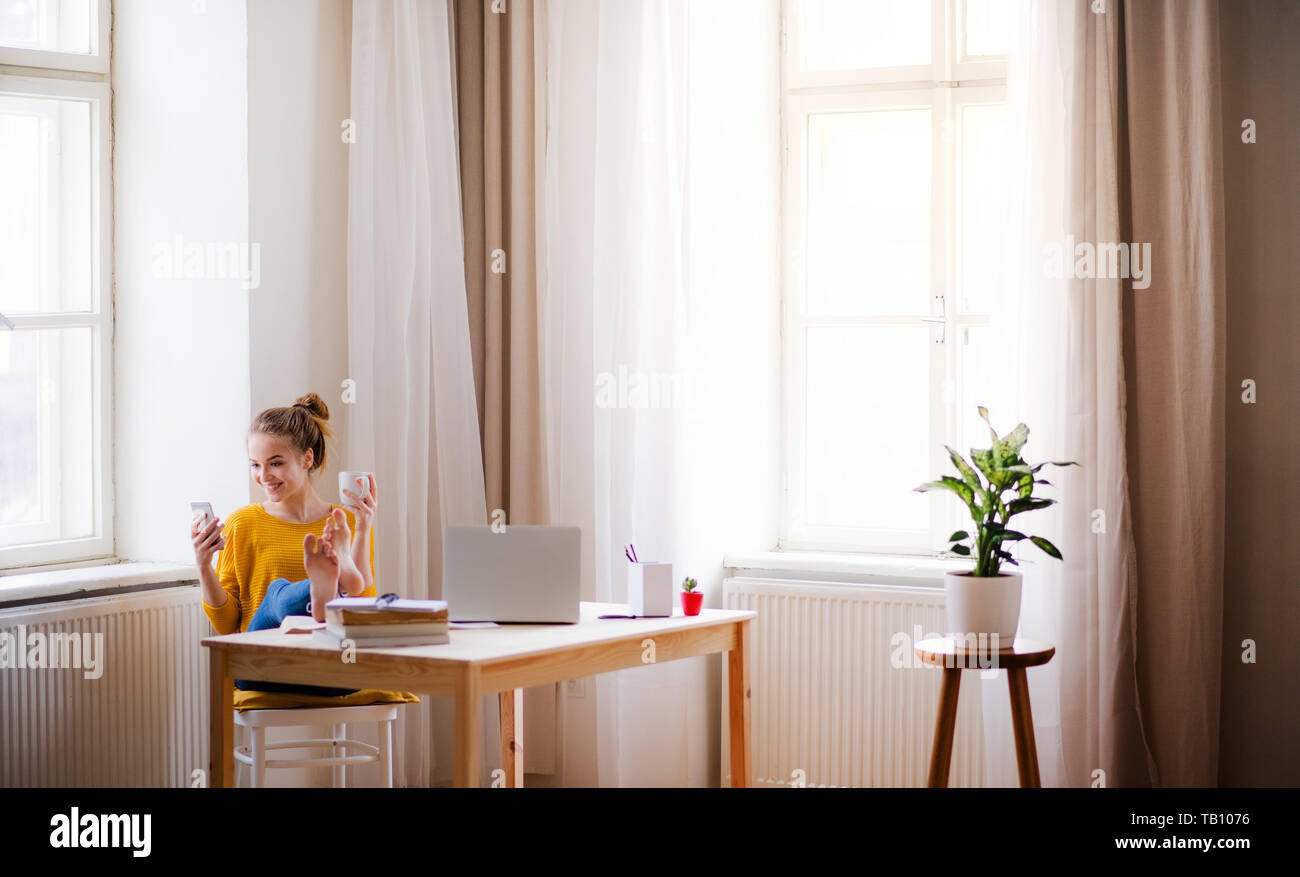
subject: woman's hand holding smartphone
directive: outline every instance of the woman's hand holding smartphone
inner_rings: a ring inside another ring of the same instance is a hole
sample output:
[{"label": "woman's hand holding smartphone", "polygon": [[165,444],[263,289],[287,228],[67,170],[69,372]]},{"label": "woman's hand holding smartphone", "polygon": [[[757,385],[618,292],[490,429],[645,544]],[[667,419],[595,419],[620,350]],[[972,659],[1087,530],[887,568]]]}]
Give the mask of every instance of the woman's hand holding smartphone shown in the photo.
[{"label": "woman's hand holding smartphone", "polygon": [[210,502],[191,502],[191,508],[194,515],[191,522],[191,537],[197,563],[201,569],[210,567],[213,554],[226,546],[222,530],[222,521],[213,514]]}]

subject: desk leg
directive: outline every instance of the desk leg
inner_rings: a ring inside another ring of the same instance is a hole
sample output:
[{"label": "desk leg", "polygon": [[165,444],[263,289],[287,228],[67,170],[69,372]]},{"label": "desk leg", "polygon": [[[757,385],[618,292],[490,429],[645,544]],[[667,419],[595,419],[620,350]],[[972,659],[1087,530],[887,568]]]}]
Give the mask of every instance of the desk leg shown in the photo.
[{"label": "desk leg", "polygon": [[501,762],[505,775],[505,788],[522,788],[524,784],[524,758],[523,740],[524,718],[523,704],[524,690],[519,688],[499,692],[499,699]]},{"label": "desk leg", "polygon": [[455,724],[455,746],[456,756],[454,774],[454,786],[463,788],[478,787],[481,757],[482,709],[479,671],[477,667],[468,666],[456,682],[454,698]]},{"label": "desk leg", "polygon": [[728,652],[728,685],[730,777],[731,787],[747,788],[751,786],[752,761],[751,748],[751,698],[749,668],[746,658],[751,621],[747,619],[736,624],[737,642],[735,647]]},{"label": "desk leg", "polygon": [[209,764],[208,768],[209,786],[213,788],[229,788],[234,786],[233,731],[233,702],[234,680],[228,674],[228,664],[225,649],[209,648],[210,678]]},{"label": "desk leg", "polygon": [[1020,783],[1021,788],[1040,788],[1041,784],[1036,749],[1026,672],[1024,667],[1008,669],[1008,677],[1014,736]]},{"label": "desk leg", "polygon": [[946,788],[948,785],[962,667],[943,667],[938,715],[936,723],[927,783],[928,788]]}]

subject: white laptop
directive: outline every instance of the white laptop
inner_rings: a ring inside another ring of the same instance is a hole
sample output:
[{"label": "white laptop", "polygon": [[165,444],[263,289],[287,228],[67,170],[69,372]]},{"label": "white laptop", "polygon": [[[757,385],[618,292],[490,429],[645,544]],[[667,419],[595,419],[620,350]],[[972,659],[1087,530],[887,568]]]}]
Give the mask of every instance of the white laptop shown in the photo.
[{"label": "white laptop", "polygon": [[575,623],[579,620],[581,535],[578,527],[509,525],[500,533],[487,526],[448,526],[444,528],[443,551],[443,598],[448,604],[449,619],[454,622],[482,621],[540,623]]}]

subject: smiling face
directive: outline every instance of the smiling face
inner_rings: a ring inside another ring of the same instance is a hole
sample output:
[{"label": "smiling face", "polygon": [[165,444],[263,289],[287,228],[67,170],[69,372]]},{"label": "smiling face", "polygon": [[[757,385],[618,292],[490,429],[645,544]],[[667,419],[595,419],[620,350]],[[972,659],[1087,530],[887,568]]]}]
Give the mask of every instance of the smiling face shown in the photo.
[{"label": "smiling face", "polygon": [[310,471],[313,460],[313,452],[309,449],[303,452],[297,451],[286,437],[256,432],[249,434],[247,441],[251,476],[265,491],[268,499],[273,502],[282,502],[306,489],[310,489]]}]

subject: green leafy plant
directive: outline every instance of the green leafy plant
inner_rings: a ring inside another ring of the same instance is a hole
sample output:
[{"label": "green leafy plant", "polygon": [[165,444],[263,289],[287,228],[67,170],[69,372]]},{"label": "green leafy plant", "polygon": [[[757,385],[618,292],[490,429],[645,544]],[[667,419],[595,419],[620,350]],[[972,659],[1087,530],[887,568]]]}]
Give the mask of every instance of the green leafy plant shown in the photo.
[{"label": "green leafy plant", "polygon": [[1028,428],[1023,422],[1001,439],[990,423],[987,409],[981,405],[977,411],[990,428],[992,448],[970,450],[973,467],[951,447],[944,446],[960,477],[945,476],[914,488],[919,492],[942,489],[953,492],[965,503],[975,524],[974,544],[969,544],[971,536],[966,530],[958,530],[948,538],[952,553],[975,558],[974,576],[989,577],[998,575],[1002,562],[1018,565],[1007,544],[1027,539],[1051,557],[1062,559],[1060,551],[1047,539],[1013,530],[1007,525],[1013,516],[1054,505],[1056,500],[1033,496],[1035,484],[1050,485],[1049,481],[1036,477],[1043,467],[1079,465],[1074,462],[1048,462],[1030,466],[1019,455],[1029,436]]},{"label": "green leafy plant", "polygon": [[684,579],[682,587],[684,592],[688,593],[693,592],[698,585],[697,580],[691,577],[688,577]]}]

